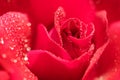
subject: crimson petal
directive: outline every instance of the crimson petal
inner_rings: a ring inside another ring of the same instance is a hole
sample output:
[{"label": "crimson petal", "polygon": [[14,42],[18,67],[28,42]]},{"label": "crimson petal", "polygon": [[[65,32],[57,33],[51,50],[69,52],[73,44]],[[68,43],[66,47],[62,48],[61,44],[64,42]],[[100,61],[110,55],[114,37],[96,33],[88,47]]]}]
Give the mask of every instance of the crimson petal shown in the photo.
[{"label": "crimson petal", "polygon": [[70,60],[71,59],[69,55],[63,48],[50,38],[49,33],[48,35],[47,31],[43,25],[39,25],[37,31],[38,29],[37,33],[38,31],[37,36],[35,40],[36,40],[35,43],[36,41],[34,49],[40,49],[49,51],[55,54],[55,55],[60,57],[64,59],[69,59]]},{"label": "crimson petal", "polygon": [[[104,51],[104,50],[108,44],[110,42],[108,42],[101,47],[95,52],[93,57],[92,58],[90,62],[90,64],[85,73],[82,79],[83,80],[94,80],[96,78],[93,78],[97,76],[97,72],[95,68],[98,63],[97,63]],[[101,66],[102,66],[102,65],[101,64]],[[99,68],[98,69],[99,71]],[[99,80],[99,79],[98,78],[98,80]]]},{"label": "crimson petal", "polygon": [[40,22],[48,26],[49,25],[52,23],[53,23],[54,13],[59,6],[62,6],[64,8],[68,15],[66,16],[69,17],[76,17],[80,19],[85,22],[91,22],[93,19],[94,14],[93,5],[91,4],[91,0],[73,0],[75,1],[71,0],[55,0],[51,1],[47,0],[30,0],[31,3],[30,8],[31,6],[33,16],[39,20],[39,22]]},{"label": "crimson petal", "polygon": [[106,10],[107,12],[107,16],[110,24],[111,23],[115,21],[119,21],[120,19],[120,15],[119,17],[120,11],[120,0],[109,0],[109,2],[106,0],[93,0],[95,4],[96,9],[99,10]]},{"label": "crimson petal", "polygon": [[[120,41],[119,43],[120,37],[119,38],[120,34],[120,20],[119,22],[113,23],[110,27],[108,31],[108,35],[110,40],[108,46],[107,44],[106,48],[103,47],[102,53],[101,51],[97,53],[96,51],[95,55],[97,56],[94,56],[91,62],[91,64],[86,72],[85,76],[84,76],[83,80],[93,80],[93,79],[98,80],[102,79],[105,80],[119,80],[120,78],[119,73],[120,75]],[[101,54],[102,55],[97,55],[97,54]],[[100,58],[97,58],[98,57]]]},{"label": "crimson petal", "polygon": [[81,78],[83,75],[89,63],[89,61],[91,57],[93,52],[91,50],[88,52],[84,54],[80,57],[72,61],[69,61],[56,56],[52,53],[45,50],[32,50],[34,51],[30,51],[28,54],[29,62],[30,64],[28,66],[31,70],[34,73],[40,78],[38,79],[47,80],[77,80],[81,79]]},{"label": "crimson petal", "polygon": [[99,11],[96,13],[96,17],[94,21],[95,29],[95,34],[93,38],[95,39],[93,39],[96,46],[96,50],[97,49],[105,43],[108,39],[106,31],[107,31],[108,26],[108,22],[107,18],[106,11],[102,10],[103,11]]},{"label": "crimson petal", "polygon": [[[20,62],[16,62],[15,59],[13,62],[11,58],[11,60],[7,58],[1,58],[0,56],[0,62],[2,66],[9,75],[5,74],[7,79],[7,76],[10,76],[8,78],[11,80],[38,80],[36,76],[28,69],[24,63]],[[0,79],[1,79],[1,78],[0,77]],[[5,79],[5,78],[4,77],[4,79]]]}]

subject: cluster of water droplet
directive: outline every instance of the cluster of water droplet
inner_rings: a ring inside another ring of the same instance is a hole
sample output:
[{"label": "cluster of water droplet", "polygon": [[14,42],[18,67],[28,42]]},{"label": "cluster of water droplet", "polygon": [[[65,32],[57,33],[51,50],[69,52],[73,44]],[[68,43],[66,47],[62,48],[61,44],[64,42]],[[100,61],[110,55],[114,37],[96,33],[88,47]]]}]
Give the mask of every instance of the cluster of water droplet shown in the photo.
[{"label": "cluster of water droplet", "polygon": [[[19,13],[10,12],[6,14],[1,17],[0,18],[1,19],[0,22],[0,31],[1,29],[0,38],[0,49],[4,49],[2,50],[1,51],[2,54],[1,54],[3,58],[5,58],[9,55],[12,56],[13,59],[10,60],[16,63],[17,61],[18,60],[24,59],[22,60],[26,61],[28,60],[26,54],[27,51],[30,51],[31,47],[30,49],[30,40],[29,42],[31,33],[30,30],[31,32],[31,23],[29,23],[26,17],[24,17],[26,16]],[[20,58],[20,59],[16,59],[16,58]]]},{"label": "cluster of water droplet", "polygon": [[37,80],[37,79],[30,71],[25,65],[26,62],[28,62],[27,52],[31,50],[30,44],[31,32],[31,24],[28,20],[28,19],[25,14],[20,13],[16,12],[9,12],[0,17],[0,32],[1,30],[0,35],[0,55],[1,59],[2,59],[9,62],[9,64],[15,65],[13,64],[15,64],[17,68],[16,69],[20,71],[23,75],[23,80]]}]

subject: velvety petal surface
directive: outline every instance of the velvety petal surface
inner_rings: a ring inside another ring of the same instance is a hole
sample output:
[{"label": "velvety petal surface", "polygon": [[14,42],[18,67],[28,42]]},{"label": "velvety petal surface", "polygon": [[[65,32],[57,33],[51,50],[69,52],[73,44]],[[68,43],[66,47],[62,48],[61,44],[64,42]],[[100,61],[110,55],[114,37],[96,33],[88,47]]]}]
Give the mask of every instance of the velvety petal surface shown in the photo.
[{"label": "velvety petal surface", "polygon": [[30,64],[28,66],[31,70],[34,73],[40,78],[38,79],[45,80],[80,80],[82,77],[88,65],[93,52],[93,50],[91,50],[88,52],[84,54],[80,57],[72,61],[70,61],[63,59],[62,58],[58,56],[58,57],[54,55],[55,54],[45,50],[32,50],[34,51],[30,51],[28,54],[29,62]]},{"label": "velvety petal surface", "polygon": [[[4,70],[0,70],[0,80],[9,80],[10,78],[9,74],[5,71]],[[4,76],[4,77],[3,78],[3,76]]]},{"label": "velvety petal surface", "polygon": [[92,0],[94,1],[96,6],[95,6],[97,10],[106,10],[107,11],[107,15],[109,22],[109,23],[120,20],[120,15],[119,17],[120,11],[120,0],[108,0],[110,1],[106,0]]},{"label": "velvety petal surface", "polygon": [[37,35],[35,40],[36,40],[34,44],[36,44],[33,46],[36,46],[32,49],[36,49],[34,50],[39,49],[46,50],[51,52],[57,56],[58,56],[64,59],[69,59],[70,61],[71,58],[68,53],[64,50],[65,49],[61,47],[61,46],[51,39],[45,27],[46,26],[40,25],[39,24],[37,31]]},{"label": "velvety petal surface", "polygon": [[[0,62],[5,71],[5,72],[0,74],[4,75],[6,76],[1,76],[6,78],[3,78],[3,79],[3,80],[7,79],[6,80],[10,79],[11,80],[25,80],[23,79],[30,80],[38,80],[36,76],[27,68],[25,64],[21,62],[17,62],[16,60],[12,60],[12,58],[10,61],[10,58],[4,58],[0,56]],[[1,78],[0,79],[2,79],[2,78]]]},{"label": "velvety petal surface", "polygon": [[105,10],[100,11],[96,12],[96,16],[94,21],[95,29],[95,34],[93,40],[95,44],[96,48],[97,49],[103,45],[107,40],[108,39],[107,35],[106,31],[107,33],[108,25],[107,14]]},{"label": "velvety petal surface", "polygon": [[78,58],[81,54],[82,55],[85,51],[86,53],[92,43],[92,40],[91,42],[94,32],[94,25],[92,23],[88,24],[86,24],[77,18],[68,18],[67,20],[66,15],[66,14],[63,8],[61,7],[59,7],[55,13],[54,19],[54,23],[55,27],[49,32],[51,38],[56,42],[68,52],[72,59]]},{"label": "velvety petal surface", "polygon": [[30,10],[29,5],[29,0],[0,0],[0,15],[1,15],[7,12],[11,11],[15,11],[26,12]]},{"label": "velvety petal surface", "polygon": [[[86,72],[85,76],[84,76],[83,80],[102,80],[100,79],[105,80],[119,80],[120,78],[119,73],[120,75],[120,42],[119,44],[120,36],[119,38],[120,34],[120,22],[116,22],[112,24],[111,23],[110,29],[108,31],[108,35],[110,39],[108,44],[105,49],[101,51],[103,51],[101,55],[102,56],[97,55],[97,54],[97,52],[95,53],[96,57],[94,56],[92,59],[91,64]],[[95,58],[98,57],[100,58],[98,59],[99,58]]]},{"label": "velvety petal surface", "polygon": [[28,20],[27,15],[23,14],[19,12],[9,12],[1,16],[0,17],[0,65],[1,65],[3,69],[2,70],[6,71],[6,74],[3,74],[7,76],[7,74],[8,72],[9,80],[37,80],[37,79],[34,74],[31,73],[29,69],[25,66],[25,62],[26,64],[28,59],[26,54],[30,49],[30,44],[31,28],[31,24]]},{"label": "velvety petal surface", "polygon": [[37,20],[40,20],[38,21],[46,25],[47,26],[51,24],[52,22],[53,24],[54,13],[59,6],[62,6],[65,10],[68,15],[66,16],[69,17],[76,17],[81,19],[82,21],[87,22],[91,21],[93,18],[94,10],[93,12],[93,7],[91,3],[91,0],[73,0],[75,1],[71,0],[55,0],[51,1],[47,0],[30,0],[31,2],[31,6],[32,12],[35,18],[36,16]]}]

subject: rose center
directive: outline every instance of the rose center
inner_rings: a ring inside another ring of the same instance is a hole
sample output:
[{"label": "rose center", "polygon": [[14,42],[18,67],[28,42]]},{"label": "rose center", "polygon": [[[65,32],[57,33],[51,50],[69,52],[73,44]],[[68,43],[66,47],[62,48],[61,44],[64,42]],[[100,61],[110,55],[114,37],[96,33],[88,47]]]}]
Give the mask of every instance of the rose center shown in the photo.
[{"label": "rose center", "polygon": [[62,26],[62,30],[61,31],[63,32],[61,32],[63,35],[76,37],[76,38],[80,38],[80,24],[77,20],[73,19],[66,21],[64,25]]},{"label": "rose center", "polygon": [[78,57],[84,53],[88,51],[92,43],[91,41],[94,30],[93,26],[94,27],[92,24],[86,24],[79,20],[80,19],[72,18],[71,18],[67,20],[64,22],[65,23],[61,25],[61,36],[63,44],[64,49],[70,54],[73,59],[77,58]]}]

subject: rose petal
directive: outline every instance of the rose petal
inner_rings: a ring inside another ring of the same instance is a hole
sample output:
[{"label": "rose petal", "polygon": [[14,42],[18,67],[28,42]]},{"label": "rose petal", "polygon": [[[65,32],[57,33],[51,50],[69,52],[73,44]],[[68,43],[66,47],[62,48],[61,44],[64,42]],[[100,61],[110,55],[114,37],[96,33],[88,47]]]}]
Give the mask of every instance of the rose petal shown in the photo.
[{"label": "rose petal", "polygon": [[65,10],[67,13],[67,17],[75,17],[79,18],[83,21],[86,22],[90,22],[93,18],[94,11],[93,10],[93,6],[91,6],[91,4],[89,0],[73,0],[75,1],[69,0],[70,1],[64,0],[55,0],[51,1],[47,0],[30,0],[31,2],[32,14],[35,15],[33,16],[37,18],[37,20],[40,20],[38,21],[48,26],[49,25],[52,23],[53,23],[54,13],[59,6],[62,6]]},{"label": "rose petal", "polygon": [[50,37],[58,44],[61,46],[62,46],[62,43],[61,38],[56,29],[54,28],[52,28],[49,33]]},{"label": "rose petal", "polygon": [[77,80],[81,79],[81,78],[83,75],[89,63],[89,61],[92,55],[92,52],[91,51],[82,55],[82,56],[72,61],[67,61],[69,60],[62,59],[59,57],[57,57],[53,54],[45,50],[32,50],[34,51],[30,51],[28,54],[28,56],[30,64],[28,66],[32,71],[34,73],[40,78],[38,79],[47,80]]},{"label": "rose petal", "polygon": [[48,35],[47,31],[43,25],[39,25],[37,31],[38,29],[37,33],[38,32],[35,40],[36,40],[34,44],[35,44],[34,50],[35,49],[40,49],[49,51],[55,54],[55,55],[60,57],[64,59],[69,59],[70,60],[71,59],[69,55],[63,48],[50,38],[49,33]]},{"label": "rose petal", "polygon": [[29,0],[0,0],[0,15],[1,15],[7,12],[12,11],[16,11],[25,12],[29,11],[30,7],[29,6]]},{"label": "rose petal", "polygon": [[94,22],[95,28],[95,32],[94,39],[93,39],[96,46],[96,50],[97,49],[101,46],[106,42],[108,38],[106,32],[106,31],[108,27],[108,21],[106,15],[106,11],[102,10],[104,11],[100,11],[96,13],[96,17]]},{"label": "rose petal", "polygon": [[89,48],[90,44],[91,46],[92,41],[91,41],[95,31],[94,26],[93,24],[89,24],[87,27],[87,28],[85,32],[86,32],[86,36],[83,38],[78,39],[74,37],[70,36],[69,37],[72,42],[78,45],[79,45],[79,47],[83,49],[88,48]]},{"label": "rose petal", "polygon": [[5,71],[0,70],[0,80],[10,80],[9,74]]},{"label": "rose petal", "polygon": [[93,0],[95,3],[97,11],[98,10],[106,10],[107,11],[107,15],[109,22],[109,23],[120,20],[120,15],[119,17],[120,11],[120,0],[109,0],[109,2],[106,0]]},{"label": "rose petal", "polygon": [[[94,80],[94,79],[97,80],[97,79],[94,78],[98,75],[99,72],[97,72],[101,70],[101,68],[98,68],[96,69],[97,64],[98,65],[98,61],[103,53],[107,45],[108,45],[108,42],[98,49],[94,54],[93,58],[91,59],[89,67],[87,69],[84,75],[82,80]],[[106,59],[106,56],[104,60]],[[100,65],[100,66],[103,66],[103,65]],[[103,62],[105,62],[103,61]],[[98,79],[99,80],[99,79]]]},{"label": "rose petal", "polygon": [[[11,60],[7,58],[1,58],[0,56],[0,62],[2,66],[6,71],[6,73],[7,71],[9,75],[9,79],[12,80],[37,80],[37,77],[33,74],[32,73],[24,64],[25,63],[19,62],[18,62],[14,60],[11,59]],[[6,77],[7,79],[7,76]],[[0,79],[1,79],[1,78],[0,77]]]},{"label": "rose petal", "polygon": [[91,24],[86,24],[79,20],[79,19],[74,18],[70,18],[65,21],[64,22],[61,26],[61,36],[63,44],[63,46],[67,51],[73,59],[77,58],[81,55],[85,53],[83,52],[87,52],[89,48],[92,43],[92,39],[95,29],[94,31],[94,26],[91,22]]},{"label": "rose petal", "polygon": [[61,35],[60,33],[61,27],[62,22],[64,22],[66,16],[65,12],[62,7],[59,7],[55,13],[54,20],[54,25],[55,27],[51,29],[51,31],[49,33],[52,39],[58,43],[58,44],[62,46],[63,45]]},{"label": "rose petal", "polygon": [[3,55],[4,55],[3,57],[9,56],[10,58],[19,59],[19,61],[23,61],[24,63],[24,60],[25,62],[24,57],[26,57],[26,53],[30,50],[30,46],[31,34],[31,24],[28,20],[27,15],[19,12],[9,12],[1,16],[0,17],[0,56]]},{"label": "rose petal", "polygon": [[[86,72],[85,76],[84,76],[83,80],[94,80],[92,79],[98,80],[102,79],[103,80],[119,80],[120,78],[119,73],[120,75],[120,41],[119,43],[120,37],[119,38],[120,34],[120,20],[119,22],[113,23],[110,27],[108,31],[108,35],[110,40],[108,46],[107,44],[106,48],[103,48],[102,52],[95,53],[96,56],[94,56],[91,62],[91,64]],[[99,55],[96,54],[101,54],[101,56]],[[97,58],[98,57],[100,58]]]}]

